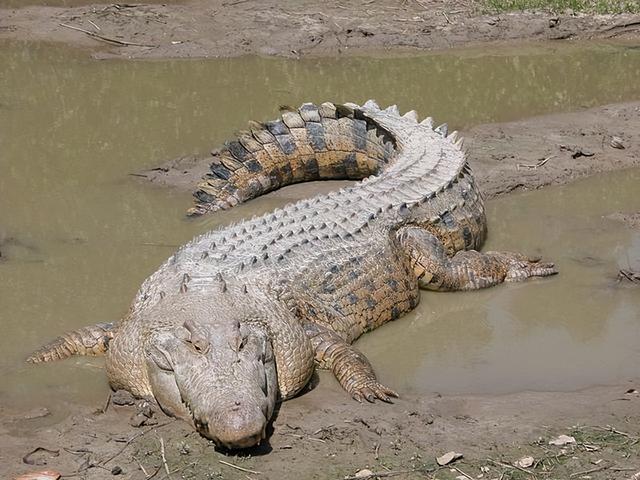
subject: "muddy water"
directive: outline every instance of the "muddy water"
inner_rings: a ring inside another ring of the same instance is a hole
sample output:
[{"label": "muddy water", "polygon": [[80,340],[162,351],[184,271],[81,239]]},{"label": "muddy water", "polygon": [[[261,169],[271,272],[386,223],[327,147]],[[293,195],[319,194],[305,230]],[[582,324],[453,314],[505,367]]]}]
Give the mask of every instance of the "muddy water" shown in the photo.
[{"label": "muddy water", "polygon": [[[178,246],[197,233],[235,219],[268,210],[328,186],[298,186],[225,213],[197,221],[186,221],[182,215],[190,200],[186,194],[143,186],[128,174],[181,154],[200,151],[219,143],[251,118],[267,119],[278,105],[328,99],[361,101],[372,96],[384,104],[395,99],[403,109],[412,107],[458,126],[634,98],[640,93],[640,51],[612,46],[534,48],[517,54],[505,50],[489,55],[474,51],[391,59],[360,58],[293,61],[247,58],[229,60],[148,62],[92,61],[80,52],[45,45],[3,44],[0,53],[0,318],[0,375],[3,379],[0,403],[41,406],[43,397],[64,411],[63,402],[95,402],[105,398],[107,387],[100,360],[83,358],[32,369],[21,362],[30,350],[64,330],[121,317],[142,280]],[[540,252],[559,261],[563,274],[555,279],[467,294],[425,294],[418,312],[363,339],[359,345],[370,355],[384,380],[403,391],[494,392],[531,388],[568,390],[630,376],[638,361],[637,292],[612,288],[609,275],[639,256],[639,236],[599,217],[618,209],[638,210],[640,206],[632,193],[638,172],[589,180],[573,186],[491,202],[491,247]]]},{"label": "muddy water", "polygon": [[526,390],[569,390],[637,378],[640,361],[640,293],[637,288],[621,288],[614,278],[620,268],[640,268],[640,232],[603,217],[615,211],[639,211],[640,169],[581,180],[571,185],[512,195],[488,202],[489,239],[484,249],[519,251],[543,256],[556,262],[561,273],[557,276],[468,293],[442,293],[422,292],[421,306],[407,317],[363,338],[359,346],[374,362],[381,376],[403,391],[454,393],[502,393]]}]

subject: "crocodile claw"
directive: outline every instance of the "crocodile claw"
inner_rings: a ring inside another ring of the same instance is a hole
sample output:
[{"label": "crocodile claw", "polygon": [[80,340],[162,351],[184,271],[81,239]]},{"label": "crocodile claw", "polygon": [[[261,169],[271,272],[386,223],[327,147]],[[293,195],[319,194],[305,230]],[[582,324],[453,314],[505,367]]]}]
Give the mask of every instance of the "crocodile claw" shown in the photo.
[{"label": "crocodile claw", "polygon": [[369,380],[351,393],[352,397],[357,401],[361,403],[365,400],[373,404],[377,398],[387,403],[393,403],[392,398],[397,398],[400,396],[396,392],[380,384],[374,380]]},{"label": "crocodile claw", "polygon": [[523,255],[514,253],[509,255],[509,266],[507,275],[505,279],[507,281],[519,281],[531,277],[537,276],[541,277],[553,275],[559,273],[553,262],[542,262],[540,256],[532,257],[527,257]]}]

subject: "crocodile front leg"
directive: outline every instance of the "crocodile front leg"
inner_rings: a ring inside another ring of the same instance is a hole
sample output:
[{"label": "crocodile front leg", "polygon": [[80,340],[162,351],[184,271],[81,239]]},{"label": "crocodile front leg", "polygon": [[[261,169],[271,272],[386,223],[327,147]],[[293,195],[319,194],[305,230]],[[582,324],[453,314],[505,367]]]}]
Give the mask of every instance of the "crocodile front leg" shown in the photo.
[{"label": "crocodile front leg", "polygon": [[397,235],[401,246],[405,249],[411,260],[413,269],[419,280],[420,287],[424,289],[443,291],[472,290],[493,286],[506,281],[519,281],[536,276],[544,277],[558,273],[553,263],[541,262],[539,258],[530,258],[518,253],[506,252],[489,252],[483,253],[473,250],[457,252],[453,257],[449,257],[441,241],[434,235],[421,227],[409,226],[399,230]]},{"label": "crocodile front leg", "polygon": [[332,370],[339,383],[355,400],[361,402],[365,399],[370,402],[374,402],[376,398],[391,403],[391,397],[399,397],[396,392],[378,383],[373,368],[367,358],[360,352],[350,345],[336,333],[322,326],[312,323],[307,323],[304,328],[312,343],[315,353],[315,359],[318,367]]}]

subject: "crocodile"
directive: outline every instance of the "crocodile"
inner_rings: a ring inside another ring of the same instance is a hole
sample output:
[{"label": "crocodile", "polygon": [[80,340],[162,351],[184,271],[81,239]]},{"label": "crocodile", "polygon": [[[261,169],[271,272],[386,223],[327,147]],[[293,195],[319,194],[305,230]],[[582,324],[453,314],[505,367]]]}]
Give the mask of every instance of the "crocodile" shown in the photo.
[{"label": "crocodile", "polygon": [[511,252],[478,252],[487,234],[485,210],[460,139],[444,125],[435,128],[431,117],[419,122],[415,110],[401,116],[396,105],[382,110],[372,99],[364,104],[305,103],[298,109],[287,108],[276,121],[253,124],[218,151],[209,173],[197,188],[191,215],[223,210],[291,183],[328,179],[351,179],[360,181],[333,192],[302,200],[267,214],[204,233],[183,246],[143,282],[128,311],[118,323],[101,323],[64,334],[34,353],[28,360],[34,363],[81,355],[106,354],[106,370],[111,388],[129,390],[134,396],[154,400],[165,413],[183,419],[218,446],[234,449],[255,446],[263,440],[277,403],[295,396],[307,384],[315,368],[331,369],[339,383],[356,401],[390,401],[399,394],[379,382],[368,359],[351,344],[360,336],[414,309],[420,300],[420,289],[439,291],[472,290],[502,283],[558,273],[553,263]]}]

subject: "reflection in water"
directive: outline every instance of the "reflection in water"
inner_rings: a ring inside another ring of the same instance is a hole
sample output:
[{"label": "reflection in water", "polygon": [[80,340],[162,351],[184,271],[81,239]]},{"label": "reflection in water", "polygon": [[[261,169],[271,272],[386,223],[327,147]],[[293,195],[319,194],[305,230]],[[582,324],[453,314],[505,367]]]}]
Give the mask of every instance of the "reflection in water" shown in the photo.
[{"label": "reflection in water", "polygon": [[[305,100],[361,101],[373,96],[383,103],[398,102],[403,109],[413,108],[459,126],[630,98],[639,93],[639,51],[607,46],[544,48],[488,55],[475,51],[385,59],[357,58],[290,60],[250,58],[220,60],[132,62],[88,60],[83,54],[58,47],[5,42],[0,52],[0,231],[38,250],[36,254],[13,246],[0,266],[0,318],[4,333],[0,338],[0,374],[4,380],[0,401],[37,404],[42,395],[63,401],[101,401],[107,387],[99,361],[83,358],[33,369],[21,362],[30,350],[65,330],[121,317],[141,282],[175,249],[198,232],[311,195],[329,185],[300,185],[218,215],[187,222],[182,214],[191,202],[187,193],[142,186],[127,174],[179,155],[211,148],[253,119],[269,119],[279,104],[296,105]],[[639,236],[599,216],[615,210],[640,209],[634,194],[634,174],[605,177],[572,186],[498,200],[491,203],[490,247],[541,253],[559,262],[562,273],[558,278],[465,294],[424,294],[421,307],[409,316],[364,338],[360,343],[389,384],[403,391],[501,391],[528,388],[572,388],[622,378],[637,365],[638,332],[633,315],[639,305],[630,292],[609,288],[609,275],[639,253]],[[574,259],[598,257],[601,263],[583,264]],[[617,189],[608,191],[607,178],[617,181]]]}]

